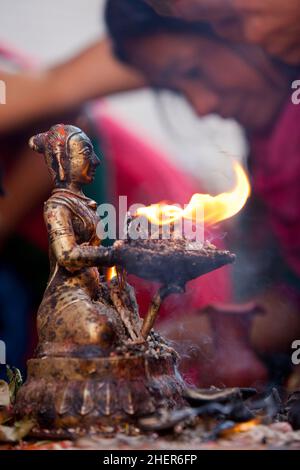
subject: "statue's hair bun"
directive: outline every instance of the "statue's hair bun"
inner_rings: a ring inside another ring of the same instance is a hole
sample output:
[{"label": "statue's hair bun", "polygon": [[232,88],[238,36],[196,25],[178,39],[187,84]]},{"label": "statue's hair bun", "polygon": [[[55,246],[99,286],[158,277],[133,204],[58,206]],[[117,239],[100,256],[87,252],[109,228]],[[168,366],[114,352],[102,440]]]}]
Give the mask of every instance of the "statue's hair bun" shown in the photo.
[{"label": "statue's hair bun", "polygon": [[28,143],[30,148],[35,151],[39,153],[44,153],[45,151],[45,147],[46,133],[42,133],[31,137]]}]

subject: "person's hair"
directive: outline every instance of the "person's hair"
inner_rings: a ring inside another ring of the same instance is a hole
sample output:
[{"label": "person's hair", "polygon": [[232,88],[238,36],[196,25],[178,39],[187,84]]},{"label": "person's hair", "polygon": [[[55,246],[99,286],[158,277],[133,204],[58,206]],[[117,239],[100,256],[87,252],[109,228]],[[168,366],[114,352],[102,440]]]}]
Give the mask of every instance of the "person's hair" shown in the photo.
[{"label": "person's hair", "polygon": [[58,124],[51,127],[49,131],[38,134],[30,138],[29,145],[32,150],[45,155],[46,162],[54,179],[58,178],[63,181],[65,178],[65,171],[68,165],[68,156],[69,158],[68,144],[69,140],[75,135],[82,133],[80,128],[70,125]]},{"label": "person's hair", "polygon": [[105,19],[109,34],[112,39],[116,55],[122,60],[128,61],[129,59],[126,47],[126,41],[161,32],[184,33],[198,33],[209,36],[215,35],[209,24],[201,22],[194,23],[175,18],[171,18],[158,15],[151,7],[139,0],[107,0],[105,11]]}]

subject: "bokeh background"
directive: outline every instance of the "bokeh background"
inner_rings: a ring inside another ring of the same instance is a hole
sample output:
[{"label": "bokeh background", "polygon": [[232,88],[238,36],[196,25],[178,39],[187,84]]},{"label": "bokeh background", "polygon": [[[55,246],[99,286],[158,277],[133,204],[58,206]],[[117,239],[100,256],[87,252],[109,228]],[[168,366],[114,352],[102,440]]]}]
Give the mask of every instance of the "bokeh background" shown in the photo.
[{"label": "bokeh background", "polygon": [[[235,122],[215,116],[206,117],[199,120],[184,100],[165,91],[159,97],[152,90],[131,92],[108,98],[109,112],[123,122],[126,126],[131,127],[154,145],[165,151],[166,155],[178,166],[198,177],[209,191],[218,191],[230,187],[232,173],[228,165],[228,156],[223,151],[239,160],[245,159],[247,149],[241,128]],[[14,0],[0,0],[0,40],[14,47],[39,63],[46,66],[56,64],[75,54],[86,46],[105,34],[105,27],[103,19],[104,0],[55,0],[49,1],[29,0],[24,1]]]}]

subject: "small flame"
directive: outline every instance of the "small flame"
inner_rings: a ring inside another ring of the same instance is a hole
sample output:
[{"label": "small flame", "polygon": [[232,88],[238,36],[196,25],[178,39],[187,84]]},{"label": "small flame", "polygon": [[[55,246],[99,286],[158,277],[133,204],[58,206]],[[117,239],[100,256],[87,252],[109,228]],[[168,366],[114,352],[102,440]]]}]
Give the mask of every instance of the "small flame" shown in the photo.
[{"label": "small flame", "polygon": [[259,417],[248,421],[236,424],[236,425],[229,429],[222,431],[221,435],[224,437],[227,437],[233,434],[239,433],[246,432],[250,430],[261,423],[261,419]]},{"label": "small flame", "polygon": [[111,267],[107,269],[106,277],[107,281],[110,281],[117,276],[117,270],[115,266]]},{"label": "small flame", "polygon": [[154,204],[147,207],[138,208],[137,213],[138,216],[146,216],[150,222],[156,225],[166,225],[177,221],[182,218],[193,220],[195,217],[195,209],[203,207],[203,222],[208,225],[212,225],[233,216],[239,212],[245,204],[250,194],[251,190],[250,184],[247,176],[243,168],[238,162],[234,162],[233,167],[235,173],[236,181],[235,186],[232,191],[223,193],[213,196],[206,194],[201,194],[197,193],[193,195],[188,205],[183,209],[175,205],[170,205],[162,203]]}]

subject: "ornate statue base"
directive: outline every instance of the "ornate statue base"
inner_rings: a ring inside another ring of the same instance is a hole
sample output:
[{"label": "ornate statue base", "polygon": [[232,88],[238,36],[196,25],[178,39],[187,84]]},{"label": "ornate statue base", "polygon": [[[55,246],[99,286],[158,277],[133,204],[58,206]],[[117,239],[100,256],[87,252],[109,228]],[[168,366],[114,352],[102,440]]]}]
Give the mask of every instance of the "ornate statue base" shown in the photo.
[{"label": "ornate statue base", "polygon": [[137,423],[138,418],[143,415],[151,413],[161,407],[170,409],[181,407],[184,403],[182,397],[183,383],[177,370],[177,361],[172,352],[151,350],[148,343],[148,350],[132,353],[128,352],[123,354],[104,358],[47,357],[39,359],[32,359],[28,361],[28,379],[19,392],[15,411],[18,417],[28,416],[36,420],[38,428],[41,432],[45,429],[54,431],[58,429],[68,431],[72,434],[79,434],[93,427],[99,430],[104,426],[113,426],[117,429],[119,425]]}]

